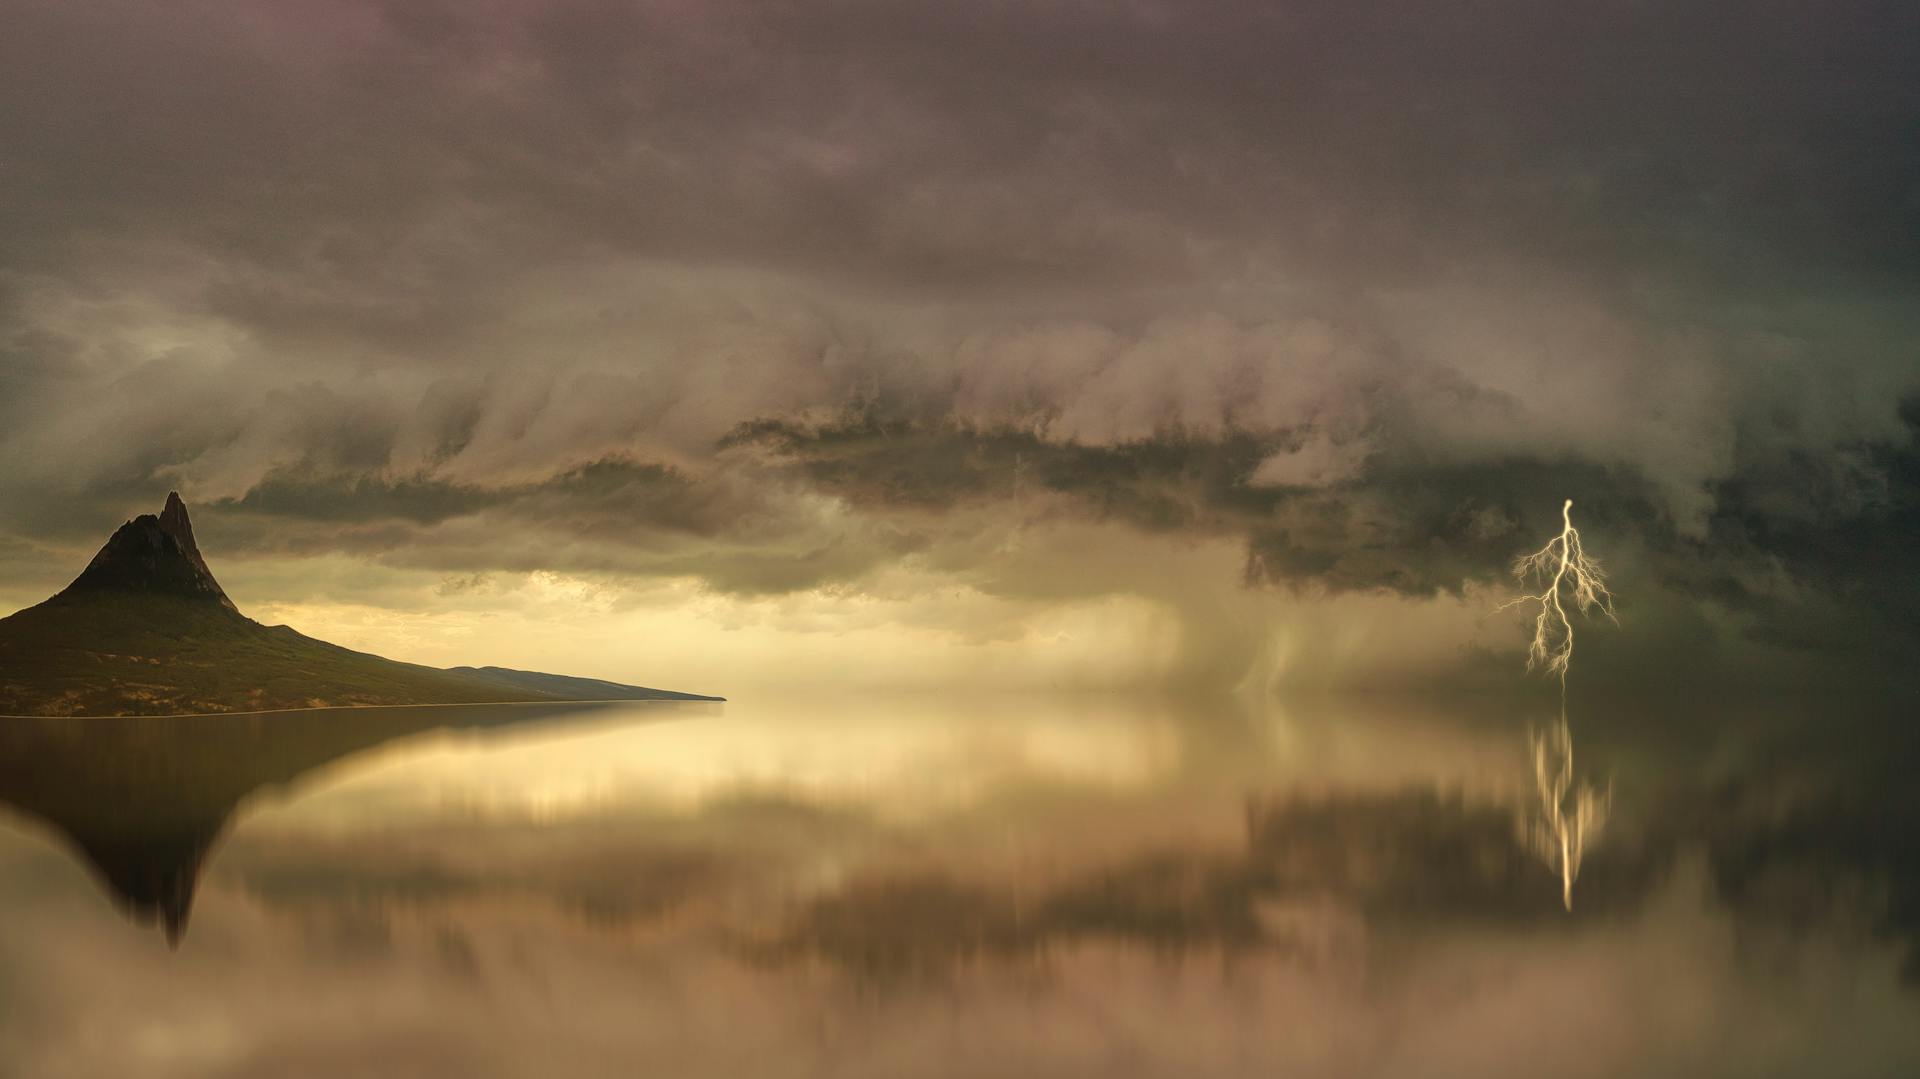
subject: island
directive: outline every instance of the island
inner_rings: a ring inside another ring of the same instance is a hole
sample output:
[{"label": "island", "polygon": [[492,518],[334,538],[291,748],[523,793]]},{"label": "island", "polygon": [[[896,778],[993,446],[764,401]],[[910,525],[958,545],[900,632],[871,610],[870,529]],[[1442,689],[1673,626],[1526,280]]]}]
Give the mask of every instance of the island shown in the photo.
[{"label": "island", "polygon": [[297,709],[635,700],[717,701],[725,698],[492,666],[436,668],[392,660],[311,638],[285,625],[266,626],[243,615],[215,579],[198,548],[184,501],[173,491],[160,514],[139,515],[119,528],[72,583],[48,600],[0,619],[0,717],[109,717],[242,713]]}]

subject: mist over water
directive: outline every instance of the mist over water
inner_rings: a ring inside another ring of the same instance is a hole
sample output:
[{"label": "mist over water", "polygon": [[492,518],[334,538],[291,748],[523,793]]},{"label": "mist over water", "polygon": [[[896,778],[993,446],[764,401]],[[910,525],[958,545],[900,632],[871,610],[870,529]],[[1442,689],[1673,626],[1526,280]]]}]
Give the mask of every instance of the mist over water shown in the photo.
[{"label": "mist over water", "polygon": [[[1894,774],[1913,737],[1882,711],[1850,704],[1589,709],[1582,766],[1615,780],[1612,821],[1582,866],[1576,910],[1562,909],[1560,878],[1528,850],[1529,761],[1512,733],[1534,704],[1354,697],[1273,702],[1098,696],[748,697],[722,706],[421,709],[57,725],[7,720],[0,834],[0,1054],[7,1073],[38,1076],[287,1074],[1086,1075],[1892,1074],[1920,1059],[1911,941],[1916,925],[1915,799]],[[173,948],[132,889],[184,875],[191,895]]]}]

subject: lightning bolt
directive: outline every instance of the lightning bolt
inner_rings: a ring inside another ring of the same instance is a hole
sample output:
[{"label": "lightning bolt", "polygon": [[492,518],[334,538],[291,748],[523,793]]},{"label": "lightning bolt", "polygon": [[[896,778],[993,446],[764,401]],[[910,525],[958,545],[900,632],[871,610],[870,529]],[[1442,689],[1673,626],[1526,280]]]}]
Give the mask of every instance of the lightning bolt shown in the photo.
[{"label": "lightning bolt", "polygon": [[1567,608],[1568,602],[1583,615],[1596,606],[1617,624],[1611,595],[1605,585],[1605,576],[1598,562],[1585,554],[1579,533],[1571,521],[1572,499],[1563,504],[1563,531],[1540,550],[1517,558],[1512,571],[1524,584],[1530,577],[1545,583],[1541,592],[1522,596],[1500,606],[1501,610],[1533,603],[1539,607],[1528,655],[1527,670],[1543,667],[1560,681],[1563,703],[1567,673],[1573,653],[1574,629]]},{"label": "lightning bolt", "polygon": [[1563,503],[1563,531],[1544,547],[1515,561],[1512,572],[1524,583],[1531,580],[1541,583],[1541,591],[1521,596],[1499,607],[1503,610],[1530,604],[1538,606],[1526,669],[1542,669],[1559,681],[1561,705],[1558,720],[1548,732],[1529,731],[1529,747],[1538,804],[1527,828],[1528,845],[1561,878],[1564,907],[1571,912],[1573,888],[1587,846],[1599,836],[1611,809],[1611,789],[1603,796],[1586,782],[1575,780],[1573,743],[1567,717],[1566,682],[1576,636],[1568,607],[1584,616],[1596,608],[1618,624],[1600,563],[1587,556],[1571,519],[1572,499]]}]

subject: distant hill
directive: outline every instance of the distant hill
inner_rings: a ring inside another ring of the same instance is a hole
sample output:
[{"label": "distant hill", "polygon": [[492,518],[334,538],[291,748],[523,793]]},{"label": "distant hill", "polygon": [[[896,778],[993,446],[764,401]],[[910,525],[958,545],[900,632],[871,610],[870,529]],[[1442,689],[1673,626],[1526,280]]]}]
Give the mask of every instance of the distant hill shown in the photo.
[{"label": "distant hill", "polygon": [[174,492],[160,515],[141,515],[122,525],[69,587],[42,603],[0,619],[0,715],[119,716],[261,711],[290,708],[611,700],[717,700],[722,699],[611,682],[490,667],[441,669],[393,661],[310,638],[286,626],[265,626],[242,615],[216,581],[197,547],[186,507]]}]

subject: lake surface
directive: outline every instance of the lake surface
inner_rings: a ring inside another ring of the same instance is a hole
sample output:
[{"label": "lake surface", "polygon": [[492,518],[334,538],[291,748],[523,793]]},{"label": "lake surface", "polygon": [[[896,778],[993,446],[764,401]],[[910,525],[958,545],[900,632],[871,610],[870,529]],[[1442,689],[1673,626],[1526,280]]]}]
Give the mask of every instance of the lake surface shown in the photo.
[{"label": "lake surface", "polygon": [[1916,740],[1899,707],[1697,705],[1656,710],[1575,703],[1576,775],[1609,810],[1564,907],[1561,873],[1535,846],[1540,801],[1526,732],[1552,720],[1538,703],[1450,704],[1376,698],[1267,702],[1040,696],[796,698],[751,695],[726,704],[346,710],[170,720],[0,722],[0,1074],[25,1076],[434,1075],[1015,1076],[1915,1074],[1919,1064],[1920,802],[1907,779]]}]

